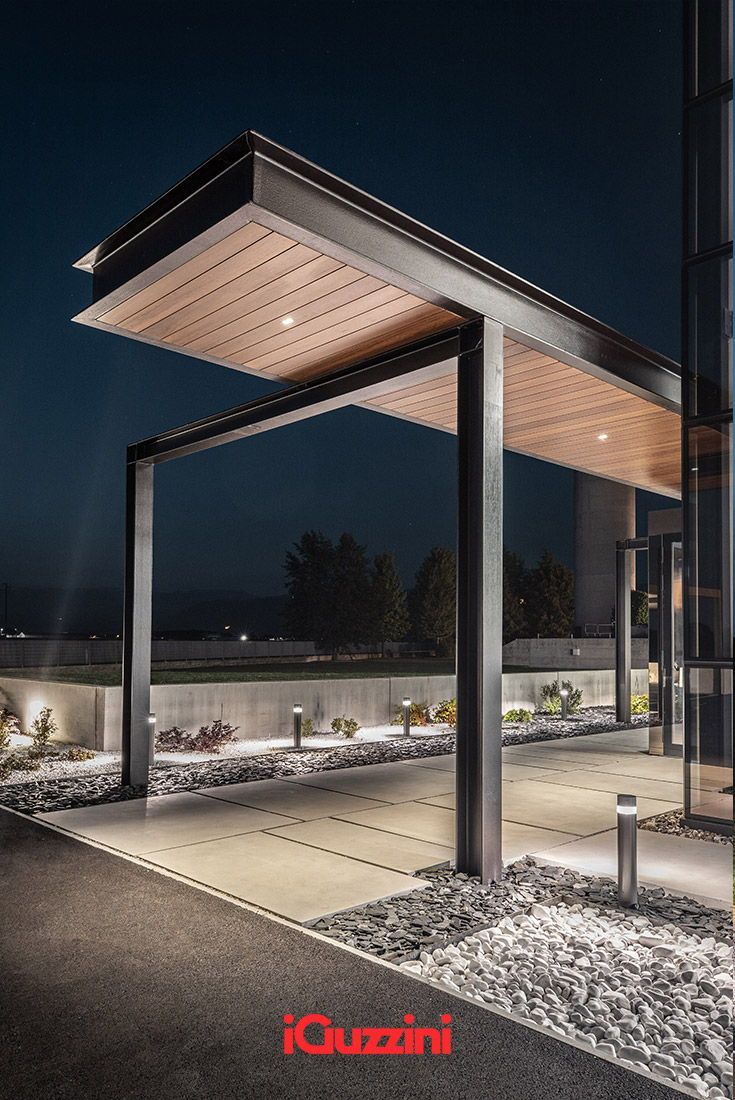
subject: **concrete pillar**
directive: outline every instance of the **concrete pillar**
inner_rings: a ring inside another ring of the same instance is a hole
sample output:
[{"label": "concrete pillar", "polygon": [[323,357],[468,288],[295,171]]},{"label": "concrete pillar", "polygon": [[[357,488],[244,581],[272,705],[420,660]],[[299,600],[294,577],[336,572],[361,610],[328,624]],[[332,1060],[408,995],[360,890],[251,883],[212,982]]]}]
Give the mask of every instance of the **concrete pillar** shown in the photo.
[{"label": "concrete pillar", "polygon": [[[612,621],[616,600],[616,544],[622,540],[636,537],[635,488],[577,471],[575,475],[574,511],[575,563],[575,622],[579,631],[583,633],[585,624],[608,624]],[[631,576],[631,587],[635,589],[635,569],[633,565]]]}]

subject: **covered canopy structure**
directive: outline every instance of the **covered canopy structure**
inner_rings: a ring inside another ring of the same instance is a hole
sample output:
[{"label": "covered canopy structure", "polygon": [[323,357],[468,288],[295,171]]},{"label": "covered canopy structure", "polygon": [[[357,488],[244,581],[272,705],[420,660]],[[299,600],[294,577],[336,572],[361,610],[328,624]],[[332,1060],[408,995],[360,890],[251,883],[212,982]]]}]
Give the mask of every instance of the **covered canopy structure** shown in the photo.
[{"label": "covered canopy structure", "polygon": [[240,136],[82,258],[76,266],[93,274],[93,304],[75,318],[79,322],[280,382],[280,390],[247,404],[135,444],[129,448],[123,690],[123,781],[145,786],[152,744],[149,718],[153,476],[154,464],[354,403],[458,435],[457,806],[457,865],[489,881],[501,871],[502,448],[673,497],[680,493],[680,378],[675,364],[254,132]]}]

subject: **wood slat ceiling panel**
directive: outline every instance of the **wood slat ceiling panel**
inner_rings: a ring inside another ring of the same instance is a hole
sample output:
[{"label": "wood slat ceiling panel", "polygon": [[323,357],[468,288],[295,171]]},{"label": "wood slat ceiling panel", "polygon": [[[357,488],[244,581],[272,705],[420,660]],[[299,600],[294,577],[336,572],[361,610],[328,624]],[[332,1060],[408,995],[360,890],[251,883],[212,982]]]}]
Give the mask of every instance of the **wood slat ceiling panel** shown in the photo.
[{"label": "wood slat ceiling panel", "polygon": [[[111,308],[100,306],[100,322],[193,354],[208,355],[232,366],[294,383],[313,379],[425,336],[455,327],[463,319],[446,309],[258,224],[249,223]],[[506,448],[671,495],[679,493],[679,416],[506,336],[504,340],[504,441]],[[456,432],[456,370],[375,398],[370,407]]]},{"label": "wood slat ceiling panel", "polygon": [[[680,417],[615,386],[504,337],[504,444],[506,448],[669,495],[678,494],[680,482]],[[374,399],[369,405],[432,425],[456,431],[456,371],[431,381],[409,386]]]}]

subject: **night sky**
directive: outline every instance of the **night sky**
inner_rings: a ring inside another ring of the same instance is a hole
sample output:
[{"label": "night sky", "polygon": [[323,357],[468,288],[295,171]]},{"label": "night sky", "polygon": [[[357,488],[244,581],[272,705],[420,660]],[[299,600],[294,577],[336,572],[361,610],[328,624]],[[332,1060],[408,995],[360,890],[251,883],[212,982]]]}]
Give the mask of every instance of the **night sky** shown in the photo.
[{"label": "night sky", "polygon": [[[250,376],[70,323],[91,298],[91,277],[70,267],[79,256],[242,130],[254,128],[637,339],[679,358],[680,140],[680,6],[675,2],[392,0],[265,3],[175,0],[71,3],[15,4],[1,68],[5,166],[0,182],[3,209],[0,545],[0,580],[13,586],[114,587],[121,585],[125,446],[128,442],[257,397],[272,386]],[[372,552],[394,549],[407,582],[431,545],[454,543],[456,440],[451,436],[354,409],[178,461],[157,470],[156,584],[160,590],[237,589],[263,596],[281,591],[284,550],[306,527],[352,531]],[[571,565],[572,474],[510,453],[506,457],[505,543],[532,562],[546,546]]]}]

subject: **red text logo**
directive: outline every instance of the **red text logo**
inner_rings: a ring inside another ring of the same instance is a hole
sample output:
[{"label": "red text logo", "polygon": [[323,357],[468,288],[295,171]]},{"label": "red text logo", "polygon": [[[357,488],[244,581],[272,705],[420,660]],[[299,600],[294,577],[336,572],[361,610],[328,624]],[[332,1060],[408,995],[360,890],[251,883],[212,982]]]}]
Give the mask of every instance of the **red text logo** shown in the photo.
[{"label": "red text logo", "polygon": [[329,1017],[318,1013],[311,1013],[297,1019],[291,1014],[283,1015],[283,1054],[292,1055],[297,1051],[311,1055],[419,1055],[427,1053],[434,1055],[447,1055],[452,1053],[451,1015],[445,1013],[440,1017],[441,1027],[416,1027],[414,1014],[406,1014],[403,1019],[404,1026],[383,1028],[375,1027],[363,1027],[347,1029],[335,1026]]}]

